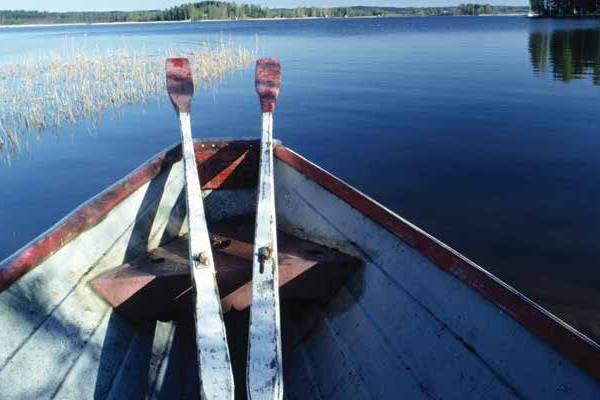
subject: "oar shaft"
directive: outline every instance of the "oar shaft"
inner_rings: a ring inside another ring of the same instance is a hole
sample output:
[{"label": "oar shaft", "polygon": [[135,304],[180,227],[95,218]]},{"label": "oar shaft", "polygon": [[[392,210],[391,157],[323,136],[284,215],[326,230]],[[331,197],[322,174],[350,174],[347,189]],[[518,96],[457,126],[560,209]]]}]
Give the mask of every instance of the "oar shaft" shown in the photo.
[{"label": "oar shaft", "polygon": [[194,93],[193,76],[189,60],[182,58],[171,58],[166,61],[167,92],[177,112],[180,126],[184,170],[189,237],[189,261],[192,279],[195,309],[196,346],[201,396],[202,400],[234,400],[234,384],[226,335],[215,271],[210,240],[205,215],[200,180],[197,167],[193,142],[190,115],[192,98]]},{"label": "oar shaft", "polygon": [[[259,184],[256,224],[255,248],[256,252],[265,247],[269,247],[272,254],[271,261],[267,264],[273,267],[277,267],[277,248],[276,225],[273,167],[273,147],[272,143],[273,133],[273,114],[269,112],[262,114],[262,127]],[[266,269],[267,263],[264,263],[262,270],[269,276],[273,275],[276,292],[278,292],[278,285],[276,285],[278,276],[276,269]],[[261,261],[258,257],[256,261]]]},{"label": "oar shaft", "polygon": [[[195,158],[195,154],[192,137],[190,115],[189,113],[180,113],[179,117],[182,139],[182,155],[184,163],[186,185],[186,202],[188,209],[188,214],[189,232],[199,232],[203,231],[204,210],[202,202],[201,191]],[[201,245],[198,240],[198,234],[192,234],[189,236],[190,244],[190,248],[200,249]]]},{"label": "oar shaft", "polygon": [[182,112],[179,116],[182,140],[182,147],[186,185],[186,197],[189,234],[189,259],[193,285],[195,289],[195,319],[199,369],[199,376],[201,384],[201,398],[207,400],[234,400],[234,386],[229,353],[219,294],[217,288],[214,263],[205,214],[191,131],[190,113]]},{"label": "oar shaft", "polygon": [[[272,153],[273,129],[273,112],[266,112],[262,114],[262,125],[261,148],[262,152],[261,156],[266,152]],[[272,162],[272,154],[268,156],[271,158],[271,164]]]},{"label": "oar shaft", "polygon": [[259,184],[253,268],[252,292],[252,301],[250,321],[247,378],[248,397],[252,400],[278,400],[283,398],[283,379],[281,345],[277,248],[273,158],[273,114],[265,111],[262,115],[262,129]]}]

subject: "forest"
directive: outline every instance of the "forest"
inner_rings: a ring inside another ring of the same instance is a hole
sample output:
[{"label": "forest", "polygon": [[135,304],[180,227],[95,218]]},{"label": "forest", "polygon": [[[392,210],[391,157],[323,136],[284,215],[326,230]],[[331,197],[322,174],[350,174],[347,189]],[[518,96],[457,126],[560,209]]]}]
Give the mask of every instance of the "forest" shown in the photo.
[{"label": "forest", "polygon": [[539,16],[546,17],[565,17],[588,16],[600,16],[600,0],[530,0],[530,5],[532,12]]},{"label": "forest", "polygon": [[[215,20],[220,19],[289,18],[327,18],[405,16],[441,16],[464,15],[486,15],[528,12],[525,7],[496,6],[476,4],[463,4],[453,7],[371,7],[363,6],[326,8],[310,7],[286,8],[269,8],[256,5],[214,1],[204,1],[193,3],[187,3],[164,10],[93,12],[61,12],[23,11],[15,10],[6,11],[0,10],[0,25],[39,24],[136,22],[181,21]],[[588,1],[600,1],[600,0],[584,0]]]}]

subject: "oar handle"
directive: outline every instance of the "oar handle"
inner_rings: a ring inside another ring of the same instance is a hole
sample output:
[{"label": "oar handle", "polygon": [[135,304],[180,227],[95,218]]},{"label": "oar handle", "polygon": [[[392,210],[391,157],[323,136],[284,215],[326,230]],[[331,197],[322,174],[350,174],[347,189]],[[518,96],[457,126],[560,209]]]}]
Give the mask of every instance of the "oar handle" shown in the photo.
[{"label": "oar handle", "polygon": [[189,113],[191,108],[191,102],[194,91],[193,77],[191,67],[188,59],[184,58],[169,58],[166,63],[167,91],[172,102],[177,111],[181,113]]},{"label": "oar handle", "polygon": [[270,112],[274,112],[277,98],[278,97],[281,85],[281,68],[279,60],[271,58],[262,58],[257,60],[256,69],[256,77],[255,79],[256,89],[260,99],[261,109],[263,113]]}]

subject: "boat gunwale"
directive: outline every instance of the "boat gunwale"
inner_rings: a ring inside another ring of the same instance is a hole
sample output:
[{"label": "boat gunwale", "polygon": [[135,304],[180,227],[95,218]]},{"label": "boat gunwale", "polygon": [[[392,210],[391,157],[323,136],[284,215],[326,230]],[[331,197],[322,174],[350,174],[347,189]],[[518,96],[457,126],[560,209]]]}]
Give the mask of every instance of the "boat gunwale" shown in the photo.
[{"label": "boat gunwale", "polygon": [[[174,164],[181,160],[181,143],[177,142],[158,153],[144,162],[134,170],[93,197],[84,202],[52,226],[5,259],[0,261],[0,293],[7,289],[28,272],[38,266],[85,231],[93,227],[105,219],[114,208],[145,184],[166,171]],[[225,147],[255,148],[259,142],[253,138],[232,139],[228,138],[206,140],[194,139],[195,154]]]},{"label": "boat gunwale", "polygon": [[[517,322],[536,336],[544,340],[557,351],[565,356],[600,383],[600,345],[486,270],[458,252],[385,207],[350,185],[285,146],[275,143],[275,157],[334,195],[418,251],[441,269],[449,273],[493,303]],[[101,222],[112,209],[145,184],[165,171],[181,159],[181,146],[177,143],[158,153],[126,176],[79,206],[49,229],[34,239],[0,263],[0,293],[28,272],[39,265],[82,233]],[[257,149],[258,139],[230,139],[194,140],[196,153],[230,145]]]}]

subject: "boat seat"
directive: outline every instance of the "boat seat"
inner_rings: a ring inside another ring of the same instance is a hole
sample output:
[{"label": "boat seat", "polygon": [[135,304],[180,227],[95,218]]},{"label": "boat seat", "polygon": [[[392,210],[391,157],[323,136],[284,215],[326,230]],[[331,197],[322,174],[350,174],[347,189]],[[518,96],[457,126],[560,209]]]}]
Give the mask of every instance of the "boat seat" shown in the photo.
[{"label": "boat seat", "polygon": [[[158,319],[163,320],[175,320],[191,306],[192,295],[188,259],[187,237],[180,237],[139,257],[103,274],[91,281],[92,288],[119,312],[132,320]],[[330,248],[278,231],[280,300],[306,300],[326,304],[348,279],[362,265],[360,260]],[[251,303],[251,287],[254,222],[254,216],[243,216],[209,224],[218,284],[224,313],[234,310],[245,311]]]}]

